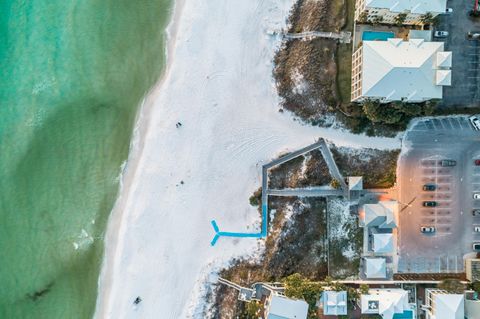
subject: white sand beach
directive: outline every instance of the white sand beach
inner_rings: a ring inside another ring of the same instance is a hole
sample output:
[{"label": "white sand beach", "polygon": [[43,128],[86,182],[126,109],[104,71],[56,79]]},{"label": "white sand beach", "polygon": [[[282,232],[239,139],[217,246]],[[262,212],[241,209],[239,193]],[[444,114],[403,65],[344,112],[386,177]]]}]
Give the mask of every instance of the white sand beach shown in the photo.
[{"label": "white sand beach", "polygon": [[[248,198],[261,184],[261,165],[282,152],[306,146],[321,136],[340,145],[374,147],[391,149],[400,147],[399,139],[377,138],[355,135],[336,130],[302,125],[287,114],[278,112],[278,101],[272,77],[272,59],[281,39],[267,35],[267,30],[280,30],[283,26],[294,0],[247,0],[241,1],[203,0],[190,0],[176,7],[175,16],[170,27],[168,66],[162,79],[147,99],[139,117],[136,135],[123,179],[123,185],[120,196],[110,218],[106,239],[106,253],[99,285],[96,318],[203,318],[201,303],[201,288],[208,283],[208,273],[234,256],[251,253],[258,249],[258,240],[221,238],[214,247],[209,246],[214,234],[210,221],[215,218],[223,231],[253,231],[259,229],[260,217],[256,209],[250,206]],[[137,295],[143,300],[137,307],[132,304]],[[183,126],[176,128],[176,122],[181,122]]]}]

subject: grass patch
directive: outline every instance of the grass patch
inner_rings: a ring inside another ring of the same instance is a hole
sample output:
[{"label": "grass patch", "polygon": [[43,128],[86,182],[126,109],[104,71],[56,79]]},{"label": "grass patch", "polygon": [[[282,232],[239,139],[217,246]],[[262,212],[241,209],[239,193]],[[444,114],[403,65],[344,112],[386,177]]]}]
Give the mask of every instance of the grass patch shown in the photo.
[{"label": "grass patch", "polygon": [[[336,77],[338,97],[341,104],[346,104],[350,103],[351,95],[351,76],[352,54],[352,43],[347,44],[338,44],[336,53],[337,75]],[[345,23],[341,31],[348,31],[353,32],[354,22],[355,0],[335,0],[334,3],[338,6],[340,5],[344,7],[345,11]]]},{"label": "grass patch", "polygon": [[339,147],[332,146],[331,149],[332,154],[343,176],[363,176],[363,182],[364,188],[388,188],[393,186],[396,181],[396,173],[397,161],[400,151],[400,150],[387,151],[372,149],[360,149],[362,150]]}]

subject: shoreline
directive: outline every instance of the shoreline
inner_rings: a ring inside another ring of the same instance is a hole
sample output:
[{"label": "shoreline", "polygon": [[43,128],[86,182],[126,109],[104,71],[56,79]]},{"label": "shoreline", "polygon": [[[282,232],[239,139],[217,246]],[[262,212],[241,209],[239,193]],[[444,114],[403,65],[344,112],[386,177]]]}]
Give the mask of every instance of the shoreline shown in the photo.
[{"label": "shoreline", "polygon": [[[258,215],[256,208],[249,206],[248,197],[259,185],[261,163],[286,150],[295,149],[313,141],[319,136],[340,141],[339,145],[351,145],[392,148],[400,142],[396,139],[375,138],[329,129],[307,126],[292,120],[291,115],[278,113],[278,99],[271,73],[274,50],[281,44],[280,39],[266,35],[266,29],[285,27],[286,19],[294,0],[273,1],[268,0],[255,7],[254,3],[234,3],[226,6],[220,3],[185,2],[181,0],[173,4],[172,18],[166,30],[166,66],[159,80],[146,96],[138,112],[129,155],[121,180],[118,196],[109,218],[104,242],[105,248],[99,279],[95,318],[149,318],[160,313],[168,318],[196,318],[195,309],[202,294],[199,288],[214,268],[235,256],[243,255],[257,246],[258,240],[234,240],[222,239],[214,249],[209,244],[213,233],[209,221],[215,217],[222,229],[233,230],[257,227]],[[139,295],[144,301],[136,308],[132,308],[132,300]],[[184,125],[180,130],[170,126],[180,119]],[[210,21],[205,22],[205,16],[209,16]]]},{"label": "shoreline", "polygon": [[178,24],[185,0],[173,0],[169,22],[165,32],[165,66],[157,82],[148,92],[138,108],[134,129],[129,149],[129,155],[121,172],[119,178],[119,188],[117,198],[108,218],[103,245],[104,243],[104,255],[102,261],[101,268],[98,280],[97,299],[93,318],[107,318],[109,306],[112,301],[110,295],[114,279],[115,260],[117,256],[119,247],[119,240],[121,236],[120,230],[124,221],[123,217],[125,205],[130,194],[128,191],[135,175],[144,147],[145,137],[149,128],[149,116],[152,111],[155,101],[171,67],[172,53],[176,40],[176,34],[178,30]]}]

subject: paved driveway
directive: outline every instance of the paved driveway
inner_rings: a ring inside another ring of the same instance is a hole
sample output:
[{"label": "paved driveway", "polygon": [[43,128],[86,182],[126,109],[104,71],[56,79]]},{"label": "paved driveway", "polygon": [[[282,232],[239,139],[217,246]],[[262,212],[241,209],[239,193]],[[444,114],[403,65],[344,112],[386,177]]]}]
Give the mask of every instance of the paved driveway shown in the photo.
[{"label": "paved driveway", "polygon": [[454,0],[449,0],[446,6],[454,9],[453,13],[440,16],[439,22],[435,30],[449,31],[449,36],[445,39],[435,39],[435,41],[444,41],[446,50],[452,51],[453,55],[452,66],[452,86],[444,88],[442,105],[449,106],[478,106],[480,103],[480,79],[479,64],[480,46],[478,41],[470,41],[466,39],[467,32],[480,30],[480,18],[473,19],[468,16],[468,12],[473,8],[473,0],[460,1]]},{"label": "paved driveway", "polygon": [[[480,234],[473,233],[473,225],[480,224],[480,217],[472,217],[472,210],[480,206],[480,200],[473,200],[473,193],[480,190],[480,167],[474,165],[474,160],[480,157],[480,132],[473,130],[466,117],[453,117],[448,118],[421,120],[404,137],[404,147],[409,147],[410,151],[401,156],[398,169],[398,181],[400,209],[399,216],[399,249],[398,272],[415,272],[419,273],[438,272],[461,272],[463,268],[463,255],[472,252],[472,243],[476,240],[480,241]],[[436,226],[436,233],[432,235],[423,234],[419,231],[421,226]],[[442,167],[439,162],[444,159],[455,160],[457,165],[451,167]],[[423,191],[422,186],[430,183],[436,186],[436,191]],[[423,207],[424,201],[436,201],[437,207]]]}]

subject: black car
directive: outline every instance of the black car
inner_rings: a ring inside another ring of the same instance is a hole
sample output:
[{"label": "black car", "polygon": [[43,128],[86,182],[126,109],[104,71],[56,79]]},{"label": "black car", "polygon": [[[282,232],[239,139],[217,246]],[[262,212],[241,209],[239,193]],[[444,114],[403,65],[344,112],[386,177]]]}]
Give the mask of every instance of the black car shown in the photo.
[{"label": "black car", "polygon": [[437,202],[433,201],[424,201],[423,204],[424,207],[435,207],[437,206]]},{"label": "black car", "polygon": [[436,186],[432,184],[427,184],[423,186],[423,190],[426,191],[434,191],[436,190]]},{"label": "black car", "polygon": [[454,160],[441,160],[440,163],[441,166],[444,167],[449,167],[454,166],[456,165],[456,161]]},{"label": "black car", "polygon": [[472,215],[475,216],[480,216],[480,209],[475,209],[472,211]]}]

